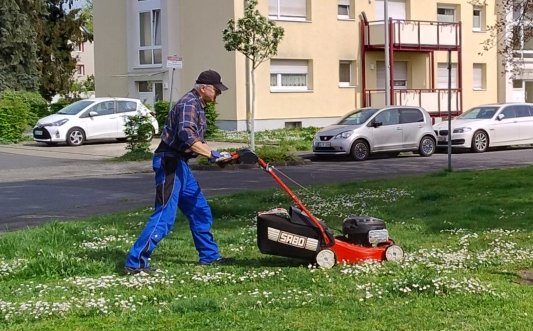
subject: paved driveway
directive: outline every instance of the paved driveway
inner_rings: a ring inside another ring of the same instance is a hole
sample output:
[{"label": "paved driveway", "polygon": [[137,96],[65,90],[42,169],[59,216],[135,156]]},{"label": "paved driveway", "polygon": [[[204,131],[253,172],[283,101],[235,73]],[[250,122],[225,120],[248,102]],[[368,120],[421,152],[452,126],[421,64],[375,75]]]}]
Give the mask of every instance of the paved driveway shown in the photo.
[{"label": "paved driveway", "polygon": [[[14,229],[57,219],[63,220],[151,206],[154,198],[152,174],[149,161],[120,163],[109,161],[111,157],[124,154],[123,144],[103,144],[84,147],[43,147],[30,144],[0,147],[0,191],[2,195],[0,202],[0,229]],[[278,167],[282,172],[302,185],[325,184],[406,175],[415,175],[447,169],[447,154],[436,154],[429,158],[407,155],[394,158],[378,158],[360,162],[354,162],[341,158],[329,161],[313,162],[303,166]],[[194,171],[207,196],[226,194],[247,190],[259,190],[278,187],[270,176],[258,168]],[[526,148],[475,154],[467,153],[453,154],[453,169],[475,169],[529,165],[533,164],[533,149]]]}]

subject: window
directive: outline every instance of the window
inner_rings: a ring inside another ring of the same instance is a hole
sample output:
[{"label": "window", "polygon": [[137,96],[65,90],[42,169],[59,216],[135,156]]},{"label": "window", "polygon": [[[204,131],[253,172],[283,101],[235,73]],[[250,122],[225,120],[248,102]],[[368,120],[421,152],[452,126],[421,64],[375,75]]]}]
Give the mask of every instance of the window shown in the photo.
[{"label": "window", "polygon": [[374,118],[374,122],[377,123],[382,123],[383,126],[391,125],[395,125],[399,124],[399,114],[398,109],[388,109],[390,110],[385,110],[380,113]]},{"label": "window", "polygon": [[271,70],[270,81],[271,91],[304,91],[308,90],[308,61],[304,60],[275,60],[271,60]]},{"label": "window", "polygon": [[[407,62],[403,61],[394,61],[393,66],[393,83],[394,89],[407,89]],[[379,89],[385,89],[386,85],[386,80],[385,63],[382,61],[376,61],[377,87]]]},{"label": "window", "polygon": [[480,90],[485,89],[485,68],[486,68],[485,64],[475,63],[473,65],[473,89],[476,90]]},{"label": "window", "polygon": [[137,105],[137,103],[133,101],[118,101],[117,113],[123,113],[136,111]]},{"label": "window", "polygon": [[511,106],[507,107],[501,111],[501,114],[503,114],[505,119],[514,118],[516,117],[515,107],[514,106]]},{"label": "window", "polygon": [[[407,19],[406,0],[388,0],[388,15],[390,18],[403,20]],[[384,20],[384,0],[375,0],[375,19],[379,21]]]},{"label": "window", "polygon": [[416,109],[400,109],[400,124],[411,123],[424,122],[424,117],[420,110]]},{"label": "window", "polygon": [[512,82],[514,90],[515,89],[522,89],[523,87],[523,81],[521,80],[513,80]]},{"label": "window", "polygon": [[353,68],[355,68],[353,61],[340,61],[339,64],[339,86],[343,87],[354,86],[355,86]]},{"label": "window", "polygon": [[84,76],[85,74],[85,66],[80,64],[76,65],[76,71],[77,75]]},{"label": "window", "polygon": [[337,17],[340,19],[348,19],[352,18],[351,7],[351,0],[338,0],[338,12]]},{"label": "window", "polygon": [[84,52],[84,43],[76,43],[75,47],[74,48],[75,51],[80,52]]},{"label": "window", "polygon": [[455,18],[455,8],[447,7],[438,7],[437,10],[437,21],[442,22],[448,22],[452,23],[456,21]]},{"label": "window", "polygon": [[531,110],[532,110],[530,106],[522,105],[516,105],[515,108],[517,117],[529,117],[533,114],[531,114]]},{"label": "window", "polygon": [[307,0],[269,0],[269,18],[275,20],[298,20],[302,21],[307,19]]},{"label": "window", "polygon": [[472,30],[475,31],[482,31],[485,29],[484,24],[484,13],[482,9],[478,7],[474,7],[473,12],[473,23]]},{"label": "window", "polygon": [[[438,63],[437,72],[437,88],[448,88],[448,64],[446,63]],[[457,64],[453,63],[452,62],[451,69],[451,88],[457,88]]]},{"label": "window", "polygon": [[140,30],[139,43],[139,65],[149,65],[162,64],[161,30],[161,21],[160,9],[155,9],[139,13],[139,26]]}]

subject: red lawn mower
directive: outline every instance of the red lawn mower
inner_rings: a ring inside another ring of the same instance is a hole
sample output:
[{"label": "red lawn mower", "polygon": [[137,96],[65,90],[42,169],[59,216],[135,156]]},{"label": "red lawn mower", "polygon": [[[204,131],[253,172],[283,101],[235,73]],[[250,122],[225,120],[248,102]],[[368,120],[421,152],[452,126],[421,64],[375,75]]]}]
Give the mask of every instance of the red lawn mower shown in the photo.
[{"label": "red lawn mower", "polygon": [[302,259],[315,263],[324,268],[330,268],[339,263],[353,264],[368,260],[375,260],[380,261],[387,260],[398,261],[403,258],[403,250],[390,239],[384,221],[376,218],[364,216],[350,216],[343,220],[342,235],[335,236],[325,223],[314,216],[303,204],[292,191],[278,176],[274,167],[268,164],[249,149],[242,149],[230,154],[233,161],[245,164],[257,164],[270,175],[277,182],[296,204],[287,210],[282,208],[275,209],[267,212],[260,212],[257,216],[257,242],[261,253]]}]

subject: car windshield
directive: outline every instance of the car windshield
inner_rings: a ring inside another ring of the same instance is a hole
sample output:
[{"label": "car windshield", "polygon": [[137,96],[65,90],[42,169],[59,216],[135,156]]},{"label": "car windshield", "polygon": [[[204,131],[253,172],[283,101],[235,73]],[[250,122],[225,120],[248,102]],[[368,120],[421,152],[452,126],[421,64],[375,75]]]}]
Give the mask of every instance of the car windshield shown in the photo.
[{"label": "car windshield", "polygon": [[360,125],[366,122],[378,109],[372,108],[363,108],[349,114],[339,121],[338,125]]},{"label": "car windshield", "polygon": [[95,102],[94,101],[86,100],[81,100],[76,102],[75,102],[63,108],[56,113],[58,114],[73,115],[77,114],[88,106]]},{"label": "car windshield", "polygon": [[456,118],[457,119],[489,119],[493,117],[496,112],[498,108],[499,107],[477,107],[469,110],[465,112]]}]

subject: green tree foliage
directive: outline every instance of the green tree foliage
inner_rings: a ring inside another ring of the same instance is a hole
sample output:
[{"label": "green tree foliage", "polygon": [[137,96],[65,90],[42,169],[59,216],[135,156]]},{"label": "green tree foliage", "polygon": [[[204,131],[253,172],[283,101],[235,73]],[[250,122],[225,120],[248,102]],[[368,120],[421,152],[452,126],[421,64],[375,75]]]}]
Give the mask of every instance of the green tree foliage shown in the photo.
[{"label": "green tree foliage", "polygon": [[255,110],[255,70],[260,64],[276,54],[278,46],[284,35],[284,29],[275,25],[275,23],[262,16],[256,8],[257,4],[257,0],[246,0],[244,17],[237,20],[230,19],[227,24],[226,28],[223,32],[223,39],[226,51],[237,51],[241,53],[251,62],[249,74],[251,78],[251,82],[250,89],[246,92],[251,96],[249,99],[251,104],[248,107],[248,128],[250,132],[250,147],[255,150],[255,134],[254,130]]},{"label": "green tree foliage", "polygon": [[70,55],[76,44],[92,39],[92,35],[81,28],[85,25],[87,17],[79,14],[80,9],[72,9],[73,0],[1,0],[0,5],[0,91],[8,89],[33,91],[38,90],[47,101],[57,94],[68,94],[77,60]]},{"label": "green tree foliage", "polygon": [[68,94],[71,83],[72,75],[76,66],[76,59],[71,54],[76,44],[86,41],[91,37],[80,28],[84,25],[84,18],[79,15],[79,9],[67,10],[72,4],[72,0],[46,0],[47,10],[41,18],[40,23],[42,27],[39,32],[37,42],[39,47],[39,51],[41,63],[41,79],[39,91],[45,99],[51,100],[53,96],[59,93],[64,95]]},{"label": "green tree foliage", "polygon": [[28,22],[35,22],[35,17],[32,13],[39,12],[45,10],[44,1],[2,0],[0,3],[0,92],[7,89],[22,90],[36,90],[39,84],[40,70],[38,56],[38,47],[36,43],[37,33],[33,25]]}]

